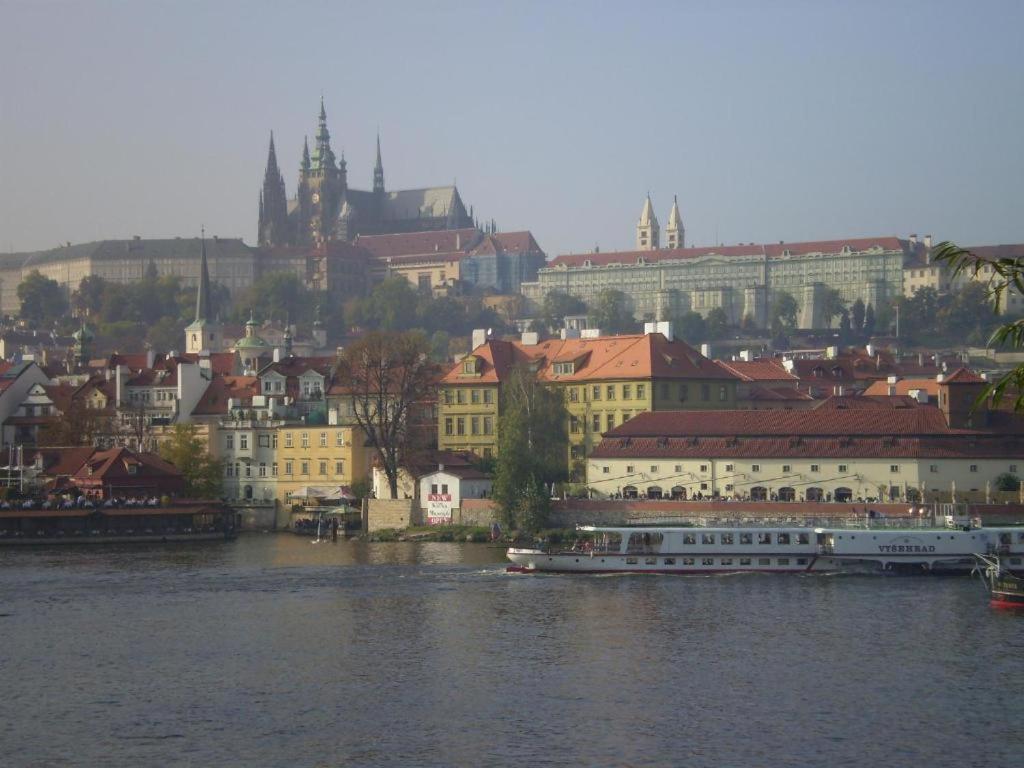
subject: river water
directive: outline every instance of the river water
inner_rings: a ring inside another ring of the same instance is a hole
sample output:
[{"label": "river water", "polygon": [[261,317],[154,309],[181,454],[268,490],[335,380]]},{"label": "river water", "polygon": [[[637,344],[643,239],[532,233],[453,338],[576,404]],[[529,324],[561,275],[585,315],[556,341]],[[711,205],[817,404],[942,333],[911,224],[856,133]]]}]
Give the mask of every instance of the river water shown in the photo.
[{"label": "river water", "polygon": [[198,545],[0,550],[0,766],[747,766],[915,766],[1020,765],[1024,757],[1024,617],[990,609],[979,582],[970,578],[762,575],[695,577],[506,575],[502,551],[478,544],[318,543],[287,534],[253,535],[232,542]]}]

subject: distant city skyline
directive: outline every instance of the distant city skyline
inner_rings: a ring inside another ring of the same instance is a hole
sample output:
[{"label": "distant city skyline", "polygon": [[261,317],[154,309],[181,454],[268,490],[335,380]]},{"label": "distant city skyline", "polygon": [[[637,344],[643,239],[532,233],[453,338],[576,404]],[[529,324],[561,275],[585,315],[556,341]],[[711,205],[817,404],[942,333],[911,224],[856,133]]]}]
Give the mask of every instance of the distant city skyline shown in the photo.
[{"label": "distant city skyline", "polygon": [[105,238],[185,236],[206,232],[255,244],[258,198],[272,129],[288,196],[294,196],[303,137],[313,137],[322,93],[335,152],[344,151],[351,185],[371,187],[378,128],[388,189],[457,183],[465,204],[503,230],[530,229],[548,254],[633,249],[636,223],[648,192],[663,228],[676,194],[690,246],[930,233],[966,244],[1024,242],[1019,186],[1024,174],[1024,71],[1015,54],[1024,5],[1011,2],[928,2],[638,3],[603,9],[583,3],[509,5],[380,3],[212,4],[0,2],[0,251],[35,250]]}]

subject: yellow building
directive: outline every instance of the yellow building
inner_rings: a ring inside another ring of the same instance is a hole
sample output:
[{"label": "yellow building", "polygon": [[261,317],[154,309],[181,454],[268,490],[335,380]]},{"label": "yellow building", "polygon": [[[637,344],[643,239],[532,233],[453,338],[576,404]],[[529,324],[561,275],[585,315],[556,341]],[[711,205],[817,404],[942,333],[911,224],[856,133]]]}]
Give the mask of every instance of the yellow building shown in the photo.
[{"label": "yellow building", "polygon": [[497,454],[500,386],[516,366],[528,366],[535,370],[540,380],[562,391],[568,413],[567,431],[570,445],[568,460],[574,473],[581,476],[584,461],[603,433],[647,411],[736,408],[737,377],[681,340],[672,338],[671,327],[664,323],[661,332],[615,336],[537,341],[534,334],[525,334],[523,341],[488,340],[460,361],[442,378],[439,399],[438,445],[441,450],[470,450],[484,457]]},{"label": "yellow building", "polygon": [[282,504],[288,503],[290,494],[300,488],[308,486],[324,486],[351,485],[355,480],[369,479],[373,449],[367,446],[365,436],[360,428],[347,425],[290,425],[280,427],[277,431],[276,467],[277,471],[276,496]]}]

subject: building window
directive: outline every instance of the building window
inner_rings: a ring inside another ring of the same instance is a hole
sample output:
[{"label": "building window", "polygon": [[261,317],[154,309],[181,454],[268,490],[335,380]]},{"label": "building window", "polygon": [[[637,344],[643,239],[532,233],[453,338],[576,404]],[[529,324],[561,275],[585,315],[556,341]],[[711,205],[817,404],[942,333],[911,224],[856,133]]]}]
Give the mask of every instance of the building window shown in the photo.
[{"label": "building window", "polygon": [[650,472],[652,473],[656,473],[660,470],[658,465],[651,465],[650,468]]},{"label": "building window", "polygon": [[646,389],[644,384],[636,384],[636,398],[641,400],[645,398]]},{"label": "building window", "polygon": [[700,472],[705,473],[708,471],[708,465],[704,464],[703,464],[701,465],[700,466]]},{"label": "building window", "polygon": [[838,465],[838,471],[841,473],[846,473],[848,470],[848,465],[843,464],[839,464],[841,465]]},{"label": "building window", "polygon": [[225,466],[225,474],[228,478],[233,476],[233,468],[232,464],[228,463]]},{"label": "building window", "polygon": [[938,473],[939,469],[939,468],[937,464],[930,464],[929,469],[930,473]]},{"label": "building window", "polygon": [[456,434],[460,436],[465,435],[465,420],[462,416],[456,419]]},{"label": "building window", "polygon": [[273,432],[275,433],[272,433],[272,448],[277,450],[278,446],[278,436],[277,432]]},{"label": "building window", "polygon": [[239,450],[248,450],[248,434],[240,434],[239,437]]},{"label": "building window", "polygon": [[310,443],[309,442],[309,434],[305,432],[300,434],[301,442],[301,448],[309,448]]},{"label": "building window", "polygon": [[258,446],[262,448],[270,448],[270,434],[258,434]]},{"label": "building window", "polygon": [[752,464],[754,465],[751,465],[751,471],[754,472],[759,472],[760,470],[760,465],[756,464]]},{"label": "building window", "polygon": [[632,386],[629,384],[625,384],[622,386],[623,398],[625,400],[632,400]]},{"label": "building window", "polygon": [[592,400],[597,401],[601,399],[601,389],[600,385],[594,385],[592,388]]},{"label": "building window", "polygon": [[790,473],[791,471],[791,465],[782,465],[782,472],[786,473]]},{"label": "building window", "polygon": [[485,416],[483,419],[483,432],[485,435],[489,435],[493,434],[493,418],[489,416]]},{"label": "building window", "polygon": [[267,468],[265,462],[260,462],[258,472],[259,477],[266,477]]},{"label": "building window", "polygon": [[972,473],[977,473],[978,469],[978,465],[973,464],[969,466],[969,471]]},{"label": "building window", "polygon": [[293,448],[293,437],[292,433],[288,432],[285,435],[284,444],[285,448]]},{"label": "building window", "polygon": [[[451,390],[445,389],[443,392],[443,397],[445,405],[451,405],[453,401],[452,394]],[[465,363],[464,365],[464,373],[465,371]]]},{"label": "building window", "polygon": [[473,416],[470,420],[470,435],[479,435],[479,417]]},{"label": "building window", "polygon": [[326,448],[328,444],[327,435],[326,431],[319,434],[319,447]]},{"label": "building window", "polygon": [[684,402],[688,399],[689,391],[688,384],[682,383],[679,386],[679,398],[680,402]]},{"label": "building window", "polygon": [[611,401],[616,399],[615,394],[615,389],[614,385],[606,385],[606,399]]},{"label": "building window", "polygon": [[810,464],[810,471],[813,472],[819,472],[820,467],[816,464],[812,464],[811,466]]},{"label": "building window", "polygon": [[728,390],[725,385],[721,385],[719,392],[719,401],[728,401]]},{"label": "building window", "polygon": [[1009,466],[1009,472],[1012,473],[1016,474],[1017,470],[1017,465],[1013,464]]},{"label": "building window", "polygon": [[464,390],[460,388],[456,390],[456,402],[460,405],[465,404],[466,399]]},{"label": "building window", "polygon": [[344,475],[344,464],[343,460],[335,460],[335,474],[341,476],[339,475]]},{"label": "building window", "polygon": [[660,395],[661,399],[666,400],[670,397],[670,386],[668,382],[662,382],[660,385]]},{"label": "building window", "polygon": [[226,450],[233,450],[234,446],[234,435],[228,433],[225,437],[225,446]]},{"label": "building window", "polygon": [[609,466],[605,465],[602,468],[602,474],[609,474],[609,470],[610,472]]},{"label": "building window", "polygon": [[251,476],[251,465],[247,463],[244,466],[244,476],[248,478],[249,477]]},{"label": "building window", "polygon": [[701,399],[706,402],[710,400],[710,385],[706,384],[701,384]]},{"label": "building window", "polygon": [[615,413],[608,413],[606,416],[606,426],[609,431],[613,429],[615,425]]},{"label": "building window", "polygon": [[300,465],[301,473],[304,477],[309,475],[309,461],[302,461]]},{"label": "building window", "polygon": [[319,463],[319,473],[322,477],[327,475],[328,462],[322,459]]},{"label": "building window", "polygon": [[446,436],[450,436],[453,435],[454,421],[452,417],[445,417],[445,425],[444,427]]},{"label": "building window", "polygon": [[890,465],[890,472],[893,473],[898,473],[900,470],[899,465]]},{"label": "building window", "polygon": [[734,471],[734,465],[732,464],[726,464],[725,467],[725,471],[730,472]]},{"label": "building window", "polygon": [[493,400],[493,391],[489,389],[485,389],[483,392],[483,398],[484,404],[492,404]]},{"label": "building window", "polygon": [[293,473],[293,461],[285,461],[284,466],[284,474],[287,476],[291,476]]},{"label": "building window", "polygon": [[601,430],[600,423],[600,414],[592,414],[592,431],[598,434]]},{"label": "building window", "polygon": [[344,447],[344,434],[342,430],[337,430],[335,434],[335,447]]},{"label": "building window", "polygon": [[578,434],[580,431],[580,425],[579,418],[574,415],[570,415],[569,424],[569,429],[572,434]]},{"label": "building window", "polygon": [[278,475],[278,464],[277,462],[273,462],[271,466],[271,472],[272,476],[277,477]]},{"label": "building window", "polygon": [[634,465],[627,465],[626,468],[626,472],[630,474],[634,472]]}]

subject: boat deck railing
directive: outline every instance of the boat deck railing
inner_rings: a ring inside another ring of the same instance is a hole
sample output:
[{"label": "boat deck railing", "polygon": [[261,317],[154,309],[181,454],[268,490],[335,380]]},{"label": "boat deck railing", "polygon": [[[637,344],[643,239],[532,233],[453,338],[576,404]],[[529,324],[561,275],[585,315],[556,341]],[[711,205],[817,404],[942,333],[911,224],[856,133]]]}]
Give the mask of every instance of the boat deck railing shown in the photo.
[{"label": "boat deck railing", "polygon": [[863,515],[855,516],[820,517],[792,516],[765,517],[709,516],[689,518],[685,520],[675,517],[631,519],[623,527],[648,527],[652,526],[714,528],[775,528],[782,527],[862,529],[867,530],[901,529],[948,530],[948,525],[939,523],[932,516],[873,517]]}]

